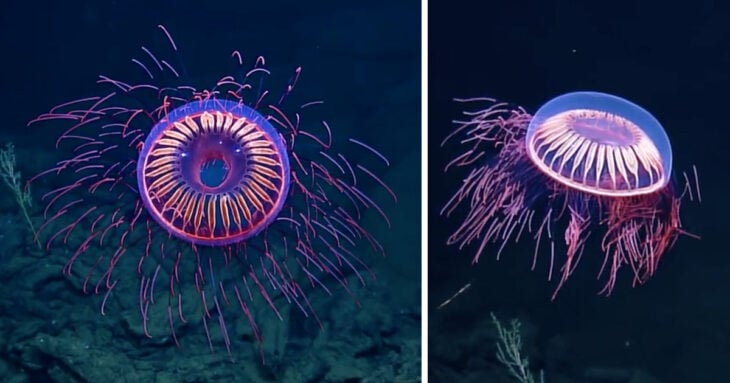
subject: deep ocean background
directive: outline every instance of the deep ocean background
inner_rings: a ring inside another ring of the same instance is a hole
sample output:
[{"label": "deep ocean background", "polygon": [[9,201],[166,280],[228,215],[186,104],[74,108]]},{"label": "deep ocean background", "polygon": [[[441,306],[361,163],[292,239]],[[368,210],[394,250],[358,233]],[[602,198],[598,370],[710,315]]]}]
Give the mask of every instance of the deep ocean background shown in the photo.
[{"label": "deep ocean background", "polygon": [[[362,222],[385,245],[387,257],[364,257],[378,278],[355,292],[363,307],[359,307],[339,288],[332,297],[317,293],[311,298],[326,330],[309,331],[317,325],[294,325],[280,333],[288,336],[267,366],[262,366],[257,347],[237,338],[233,347],[236,364],[230,363],[223,349],[212,355],[204,342],[181,339],[182,347],[145,341],[138,331],[125,327],[130,314],[139,314],[135,302],[137,291],[128,291],[130,304],[99,316],[99,297],[86,297],[60,274],[69,254],[61,245],[48,253],[35,251],[10,190],[0,184],[0,382],[63,382],[130,381],[185,382],[222,381],[262,382],[269,381],[311,382],[415,382],[420,374],[420,128],[420,2],[414,0],[392,1],[378,0],[352,4],[336,1],[108,1],[11,1],[5,2],[0,17],[0,54],[2,58],[0,105],[3,121],[0,127],[0,146],[13,141],[20,171],[24,180],[69,155],[54,150],[55,139],[62,131],[50,125],[25,127],[28,121],[59,103],[100,93],[95,82],[100,73],[117,79],[140,78],[140,70],[130,59],[145,56],[142,45],[155,51],[168,46],[157,25],[164,24],[172,33],[194,85],[204,89],[231,69],[230,53],[238,49],[246,57],[265,56],[275,86],[285,83],[298,65],[304,68],[295,92],[307,100],[325,100],[326,116],[334,134],[341,138],[350,136],[371,144],[390,159],[390,168],[381,174],[400,197],[395,205],[382,190],[375,195],[389,215],[394,226],[388,231],[373,213]],[[37,227],[41,221],[40,190],[34,190],[35,206],[31,213]],[[259,325],[289,326],[281,323],[264,323]],[[129,278],[138,278],[130,267]]]},{"label": "deep ocean background", "polygon": [[[643,1],[627,2],[525,1],[480,2],[458,0],[447,2],[431,2],[429,9],[429,296],[429,377],[431,382],[513,382],[495,358],[495,333],[488,313],[493,312],[504,322],[516,317],[522,321],[524,348],[535,370],[545,369],[546,382],[624,382],[707,383],[728,381],[727,363],[730,359],[730,260],[728,248],[730,206],[727,199],[728,135],[726,116],[730,83],[730,8],[720,1],[675,2]],[[698,168],[703,204],[685,203],[683,207],[684,228],[703,237],[699,241],[684,236],[663,259],[655,276],[645,285],[631,289],[629,276],[624,273],[610,298],[595,295],[603,285],[594,279],[604,255],[587,249],[577,269],[553,302],[549,300],[555,285],[547,282],[547,265],[543,262],[530,272],[533,247],[529,240],[509,247],[496,262],[493,247],[482,255],[478,265],[470,265],[474,247],[461,252],[444,244],[458,220],[439,217],[437,212],[466,175],[454,170],[443,176],[443,167],[455,153],[438,146],[462,111],[452,98],[492,97],[519,105],[532,112],[554,96],[577,90],[603,91],[629,99],[652,112],[664,126],[673,145],[675,173]],[[435,308],[470,281],[472,287],[440,311]]]}]

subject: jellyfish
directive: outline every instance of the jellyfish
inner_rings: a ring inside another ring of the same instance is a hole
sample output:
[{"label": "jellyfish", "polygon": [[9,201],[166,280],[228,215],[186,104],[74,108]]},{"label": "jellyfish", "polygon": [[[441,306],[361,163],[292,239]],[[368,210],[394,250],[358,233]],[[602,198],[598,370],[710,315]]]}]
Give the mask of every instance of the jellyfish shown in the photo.
[{"label": "jellyfish", "polygon": [[[603,253],[603,261],[597,276],[605,282],[599,293],[608,295],[613,291],[620,268],[628,265],[633,276],[633,285],[645,283],[656,271],[660,260],[674,244],[680,235],[696,236],[683,229],[680,212],[683,199],[701,199],[696,168],[679,180],[672,177],[672,152],[669,138],[656,118],[640,106],[619,97],[599,92],[574,92],[559,96],[547,102],[532,115],[522,108],[487,98],[456,100],[463,103],[483,105],[476,111],[467,111],[441,145],[457,141],[461,151],[446,165],[446,172],[461,167],[469,173],[440,213],[452,218],[462,205],[467,213],[446,241],[460,248],[475,245],[474,264],[487,251],[495,251],[498,260],[507,244],[531,237],[534,242],[532,269],[536,267],[539,254],[546,253],[549,257],[548,279],[552,281],[554,272],[559,273],[552,299],[576,269],[586,248]],[[593,236],[599,241],[588,241]]]},{"label": "jellyfish", "polygon": [[[262,56],[246,59],[238,50],[232,53],[233,70],[205,88],[194,87],[180,58],[177,45],[166,28],[159,26],[168,54],[162,55],[142,46],[143,59],[132,59],[142,79],[126,82],[101,75],[97,81],[100,94],[60,104],[30,122],[32,127],[42,124],[53,129],[64,126],[55,142],[60,161],[30,180],[44,190],[44,222],[39,231],[49,252],[61,246],[69,255],[62,273],[78,281],[82,292],[100,296],[100,314],[105,315],[111,295],[136,296],[142,332],[146,337],[158,336],[180,346],[178,331],[184,324],[201,323],[210,349],[222,344],[230,356],[232,339],[249,339],[261,346],[264,339],[257,314],[262,306],[283,322],[285,309],[290,307],[322,325],[307,295],[316,289],[332,295],[337,286],[354,297],[352,282],[364,284],[374,276],[363,257],[385,253],[379,242],[361,223],[366,210],[375,210],[389,226],[387,213],[366,191],[382,187],[395,199],[395,193],[376,175],[389,165],[387,158],[365,142],[353,138],[338,140],[326,120],[317,117],[322,102],[316,100],[295,104],[290,100],[302,71],[296,68],[280,91],[265,89],[265,79],[271,74]],[[228,324],[229,319],[248,321],[248,334]]]}]

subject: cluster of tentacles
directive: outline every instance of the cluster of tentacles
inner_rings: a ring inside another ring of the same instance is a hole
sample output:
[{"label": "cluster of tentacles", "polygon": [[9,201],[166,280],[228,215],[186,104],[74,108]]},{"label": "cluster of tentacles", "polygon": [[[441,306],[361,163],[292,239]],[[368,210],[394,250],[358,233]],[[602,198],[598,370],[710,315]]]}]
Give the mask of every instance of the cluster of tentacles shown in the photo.
[{"label": "cluster of tentacles", "polygon": [[461,151],[445,168],[463,168],[469,171],[463,183],[441,211],[442,215],[451,216],[466,204],[466,215],[447,241],[462,248],[476,242],[478,246],[473,261],[477,262],[480,256],[489,249],[488,244],[497,244],[497,259],[508,243],[517,242],[525,235],[531,236],[535,242],[532,268],[536,265],[539,254],[544,245],[549,255],[549,279],[552,279],[557,254],[563,249],[565,255],[560,268],[560,276],[553,298],[575,269],[584,251],[592,231],[598,230],[601,236],[601,250],[604,254],[604,261],[598,276],[608,274],[602,293],[609,294],[613,289],[619,269],[624,265],[629,265],[634,274],[633,283],[643,283],[654,273],[661,258],[681,234],[689,234],[682,229],[679,214],[681,201],[687,195],[692,199],[699,196],[695,173],[693,183],[686,174],[683,192],[677,193],[673,184],[651,194],[631,197],[610,197],[590,194],[569,188],[542,173],[531,161],[527,153],[525,137],[532,117],[524,109],[490,99],[457,100],[482,105],[476,112],[464,112],[465,120],[456,122],[458,126],[442,143],[458,141]]}]

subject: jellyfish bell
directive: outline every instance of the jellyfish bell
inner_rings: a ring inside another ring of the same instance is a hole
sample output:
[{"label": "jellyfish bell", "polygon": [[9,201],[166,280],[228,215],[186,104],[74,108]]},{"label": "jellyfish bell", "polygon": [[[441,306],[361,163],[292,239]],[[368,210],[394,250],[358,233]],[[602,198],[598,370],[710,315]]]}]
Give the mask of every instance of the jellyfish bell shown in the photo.
[{"label": "jellyfish bell", "polygon": [[146,209],[159,225],[178,238],[198,245],[219,246],[241,242],[265,229],[277,216],[284,204],[290,184],[289,158],[283,139],[269,121],[255,110],[239,102],[216,99],[192,101],[173,110],[152,128],[145,141],[137,163],[138,189]]},{"label": "jellyfish bell", "polygon": [[[460,206],[466,206],[466,215],[446,242],[461,247],[478,243],[474,263],[495,244],[497,258],[508,244],[531,236],[535,244],[533,269],[542,249],[549,253],[548,279],[552,280],[556,267],[560,276],[553,298],[576,268],[590,237],[600,235],[600,249],[604,254],[603,264],[598,272],[599,277],[607,275],[602,293],[609,294],[614,287],[618,273],[623,265],[632,268],[634,285],[644,283],[655,273],[659,260],[684,232],[680,219],[680,205],[685,197],[701,199],[695,170],[693,183],[685,173],[683,188],[672,180],[672,156],[669,138],[657,120],[646,110],[631,102],[609,94],[594,92],[573,92],[552,99],[531,115],[521,108],[486,98],[459,100],[468,103],[486,103],[479,110],[463,112],[466,117],[443,142],[457,141],[463,149],[445,168],[463,168],[469,171],[468,176],[442,210],[443,216],[452,216]],[[558,256],[563,251],[562,266],[558,266]]]},{"label": "jellyfish bell", "polygon": [[573,92],[554,98],[541,107],[532,117],[525,136],[529,156],[541,171],[556,181],[588,193],[606,196],[632,196],[652,193],[665,187],[671,178],[672,154],[669,139],[659,122],[647,111],[634,103],[612,95],[596,92]]}]

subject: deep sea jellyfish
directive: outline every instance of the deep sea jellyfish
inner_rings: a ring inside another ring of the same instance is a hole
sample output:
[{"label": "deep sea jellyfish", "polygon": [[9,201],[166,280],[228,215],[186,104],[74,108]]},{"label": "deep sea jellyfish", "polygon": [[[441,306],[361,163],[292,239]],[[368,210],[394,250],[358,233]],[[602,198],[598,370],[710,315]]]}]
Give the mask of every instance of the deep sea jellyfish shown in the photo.
[{"label": "deep sea jellyfish", "polygon": [[[230,356],[231,338],[245,336],[261,346],[263,334],[255,315],[263,307],[282,321],[282,308],[295,307],[304,315],[320,321],[306,294],[315,287],[329,293],[338,285],[352,295],[351,280],[364,284],[372,274],[361,257],[384,252],[382,246],[360,223],[366,210],[373,209],[389,225],[386,213],[366,192],[376,187],[384,188],[396,200],[394,193],[376,174],[390,163],[376,149],[357,139],[338,141],[326,121],[310,117],[322,102],[291,103],[292,94],[302,69],[297,67],[280,92],[269,91],[262,85],[270,73],[262,56],[248,61],[237,50],[231,55],[235,71],[202,90],[191,85],[185,67],[142,47],[144,59],[132,59],[144,81],[127,82],[100,75],[98,95],[64,103],[33,120],[30,124],[67,125],[55,143],[62,160],[30,181],[48,189],[43,196],[45,221],[39,231],[47,238],[45,247],[66,246],[70,253],[63,274],[77,277],[83,292],[100,295],[102,315],[112,296],[126,293],[138,297],[142,332],[146,337],[157,335],[179,345],[177,329],[192,320],[202,323],[211,352],[215,343],[224,344]],[[173,58],[180,61],[177,47],[165,27],[159,26]],[[226,325],[230,318],[247,321],[250,332],[243,334],[237,326]]]},{"label": "deep sea jellyfish", "polygon": [[457,141],[463,149],[445,168],[465,168],[470,172],[458,190],[442,209],[442,215],[450,216],[463,204],[468,208],[465,217],[448,239],[448,243],[464,247],[473,243],[478,244],[473,263],[494,243],[497,259],[508,243],[531,235],[535,241],[532,269],[543,247],[549,255],[548,279],[552,279],[555,262],[560,260],[559,279],[553,297],[574,271],[592,233],[600,234],[600,249],[605,258],[597,276],[606,280],[601,293],[610,294],[622,265],[628,265],[633,273],[633,285],[642,284],[656,272],[659,261],[684,231],[680,219],[680,207],[684,197],[701,199],[695,168],[691,177],[684,173],[683,183],[677,184],[672,180],[672,153],[668,137],[657,120],[640,106],[615,96],[594,92],[573,92],[553,98],[531,116],[524,109],[490,99],[456,100],[483,105],[475,112],[465,112],[466,119],[456,122],[458,127],[442,142]]}]

